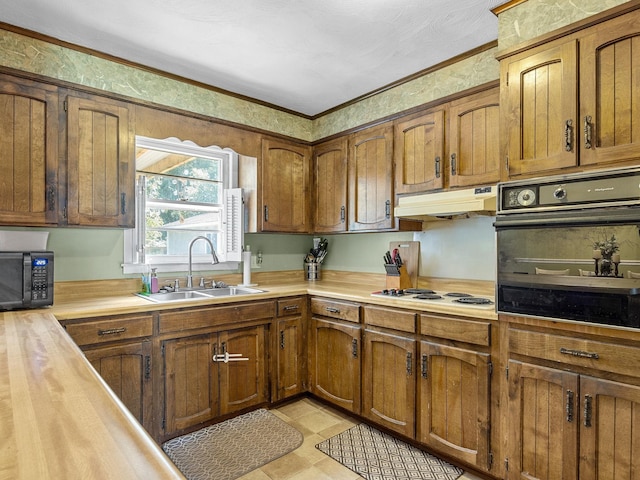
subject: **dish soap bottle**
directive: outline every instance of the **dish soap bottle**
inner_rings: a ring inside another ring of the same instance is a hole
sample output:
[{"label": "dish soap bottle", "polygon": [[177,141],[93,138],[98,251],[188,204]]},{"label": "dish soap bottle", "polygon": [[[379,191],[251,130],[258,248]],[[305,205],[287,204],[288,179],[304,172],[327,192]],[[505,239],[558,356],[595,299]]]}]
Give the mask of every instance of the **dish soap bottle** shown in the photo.
[{"label": "dish soap bottle", "polygon": [[150,292],[153,293],[158,293],[159,289],[157,274],[156,272],[156,268],[151,268],[150,283]]}]

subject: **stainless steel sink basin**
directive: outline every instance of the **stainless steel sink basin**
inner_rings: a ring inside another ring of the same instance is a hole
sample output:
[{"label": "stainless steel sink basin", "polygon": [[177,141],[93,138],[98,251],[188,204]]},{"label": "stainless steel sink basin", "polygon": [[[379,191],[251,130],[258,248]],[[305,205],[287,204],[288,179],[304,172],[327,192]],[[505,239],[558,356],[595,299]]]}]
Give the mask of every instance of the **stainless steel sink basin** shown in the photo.
[{"label": "stainless steel sink basin", "polygon": [[191,300],[196,300],[215,297],[218,298],[231,296],[246,295],[265,292],[262,290],[246,287],[225,287],[221,288],[214,288],[198,290],[181,290],[177,292],[158,293],[145,295],[141,294],[135,294],[141,297],[152,302],[159,303],[175,302]]}]

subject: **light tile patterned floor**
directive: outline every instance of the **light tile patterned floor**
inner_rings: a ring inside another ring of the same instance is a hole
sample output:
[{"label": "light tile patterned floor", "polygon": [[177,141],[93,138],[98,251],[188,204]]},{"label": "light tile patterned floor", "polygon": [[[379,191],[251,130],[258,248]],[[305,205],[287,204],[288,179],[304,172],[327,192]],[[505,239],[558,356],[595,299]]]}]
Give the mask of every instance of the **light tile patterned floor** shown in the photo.
[{"label": "light tile patterned floor", "polygon": [[[316,444],[356,425],[358,422],[345,415],[309,398],[305,398],[270,411],[302,432],[304,436],[304,441],[301,447],[286,455],[258,469],[243,476],[238,480],[355,480],[363,478],[315,448]],[[477,476],[466,473],[459,480],[480,480]]]}]

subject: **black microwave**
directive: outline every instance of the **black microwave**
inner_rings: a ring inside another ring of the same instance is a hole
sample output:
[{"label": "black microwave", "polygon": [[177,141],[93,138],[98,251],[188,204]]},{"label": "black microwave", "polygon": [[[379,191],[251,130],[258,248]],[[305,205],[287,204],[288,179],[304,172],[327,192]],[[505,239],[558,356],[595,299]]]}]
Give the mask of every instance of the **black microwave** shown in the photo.
[{"label": "black microwave", "polygon": [[27,308],[37,308],[53,305],[54,255],[52,251],[33,251],[31,252],[0,252],[0,310],[7,310]]}]

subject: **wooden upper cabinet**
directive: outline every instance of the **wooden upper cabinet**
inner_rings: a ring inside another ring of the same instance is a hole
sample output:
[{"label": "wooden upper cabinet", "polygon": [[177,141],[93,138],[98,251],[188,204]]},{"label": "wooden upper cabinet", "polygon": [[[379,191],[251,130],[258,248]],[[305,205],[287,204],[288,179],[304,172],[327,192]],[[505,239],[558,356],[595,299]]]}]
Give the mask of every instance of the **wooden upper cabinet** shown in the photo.
[{"label": "wooden upper cabinet", "polygon": [[640,12],[636,11],[587,30],[590,34],[580,39],[580,116],[577,131],[583,133],[578,140],[581,145],[581,164],[598,164],[631,160],[640,158]]},{"label": "wooden upper cabinet", "polygon": [[262,152],[261,184],[262,188],[261,203],[261,231],[304,233],[311,231],[310,222],[310,202],[309,197],[310,169],[310,148],[301,145],[270,139],[263,139]]},{"label": "wooden upper cabinet", "polygon": [[315,147],[314,152],[314,231],[319,233],[332,232],[343,232],[347,230],[347,172],[348,142],[346,137],[324,143]]},{"label": "wooden upper cabinet", "polygon": [[135,174],[134,153],[134,137],[128,104],[96,96],[81,97],[70,95],[66,101],[68,118],[67,133],[67,179],[68,183],[67,200],[68,224],[74,225],[125,227],[134,227],[135,211],[134,178]]},{"label": "wooden upper cabinet", "polygon": [[577,122],[577,40],[572,40],[562,43],[542,46],[503,61],[501,65],[503,120],[503,134],[507,143],[506,148],[509,175],[518,175],[576,166],[578,162],[577,136],[581,129]]},{"label": "wooden upper cabinet", "polygon": [[458,187],[483,184],[493,184],[500,180],[499,126],[500,122],[499,87],[495,88],[452,102],[449,108],[449,187]]},{"label": "wooden upper cabinet", "polygon": [[395,123],[395,168],[396,188],[395,193],[400,194],[420,192],[443,188],[444,184],[445,136],[445,130],[444,121],[445,117],[444,108],[439,107],[417,117]]},{"label": "wooden upper cabinet", "polygon": [[0,169],[2,176],[0,183],[0,224],[28,225],[56,224],[58,219],[58,95],[56,87],[0,74]]},{"label": "wooden upper cabinet", "polygon": [[393,125],[384,125],[364,130],[353,135],[350,140],[349,175],[349,231],[359,231],[389,229],[394,228],[393,207]]}]

